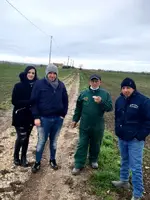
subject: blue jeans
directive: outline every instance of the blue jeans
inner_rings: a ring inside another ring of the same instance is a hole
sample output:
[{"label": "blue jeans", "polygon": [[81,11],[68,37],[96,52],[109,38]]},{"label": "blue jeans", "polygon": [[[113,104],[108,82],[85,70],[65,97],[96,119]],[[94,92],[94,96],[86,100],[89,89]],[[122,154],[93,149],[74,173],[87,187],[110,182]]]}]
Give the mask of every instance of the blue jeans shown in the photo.
[{"label": "blue jeans", "polygon": [[49,142],[50,156],[50,160],[54,160],[55,159],[57,144],[57,140],[63,123],[63,119],[60,117],[41,117],[41,126],[39,127],[37,127],[38,133],[38,141],[36,149],[36,162],[40,162],[42,158],[42,155],[44,150],[45,144],[49,136]]},{"label": "blue jeans", "polygon": [[131,170],[132,174],[133,195],[134,197],[138,197],[139,198],[142,196],[144,188],[143,187],[143,180],[142,165],[143,157],[144,141],[139,141],[136,139],[131,140],[133,141],[126,141],[119,139],[119,145],[121,157],[121,163],[120,176],[120,180],[123,181],[128,181],[129,179],[129,170]]}]

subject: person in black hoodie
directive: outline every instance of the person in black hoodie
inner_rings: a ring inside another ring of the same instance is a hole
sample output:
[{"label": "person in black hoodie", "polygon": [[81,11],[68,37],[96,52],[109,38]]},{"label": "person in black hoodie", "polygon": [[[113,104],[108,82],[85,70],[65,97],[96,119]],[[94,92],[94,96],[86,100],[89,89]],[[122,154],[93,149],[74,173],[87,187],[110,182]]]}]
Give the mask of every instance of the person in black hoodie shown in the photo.
[{"label": "person in black hoodie", "polygon": [[[12,124],[15,128],[17,133],[17,138],[15,143],[14,154],[14,164],[17,165],[21,165],[25,167],[29,166],[26,157],[29,141],[29,137],[31,132],[34,125],[34,120],[32,116],[32,111],[31,113],[30,108],[32,103],[30,99],[31,94],[33,86],[37,79],[37,74],[36,70],[34,66],[27,66],[24,71],[19,74],[20,80],[20,82],[15,84],[12,94],[12,104],[14,105],[12,119]],[[20,161],[19,155],[20,149],[22,149],[21,155],[21,159]]]}]

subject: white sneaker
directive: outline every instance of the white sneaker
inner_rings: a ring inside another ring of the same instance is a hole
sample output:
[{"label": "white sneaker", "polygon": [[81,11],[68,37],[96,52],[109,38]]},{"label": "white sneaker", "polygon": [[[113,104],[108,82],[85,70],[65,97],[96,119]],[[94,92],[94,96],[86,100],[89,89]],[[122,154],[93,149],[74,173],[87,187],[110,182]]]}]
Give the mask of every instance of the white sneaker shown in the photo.
[{"label": "white sneaker", "polygon": [[122,188],[129,189],[130,187],[130,186],[129,182],[125,181],[127,182],[123,181],[112,181],[112,184],[117,188]]},{"label": "white sneaker", "polygon": [[72,175],[79,175],[81,170],[82,169],[77,168],[73,168],[72,173]]},{"label": "white sneaker", "polygon": [[98,169],[98,163],[96,162],[92,162],[91,165],[92,168],[94,169]]},{"label": "white sneaker", "polygon": [[140,200],[142,198],[138,198],[133,196],[131,199],[132,200]]}]

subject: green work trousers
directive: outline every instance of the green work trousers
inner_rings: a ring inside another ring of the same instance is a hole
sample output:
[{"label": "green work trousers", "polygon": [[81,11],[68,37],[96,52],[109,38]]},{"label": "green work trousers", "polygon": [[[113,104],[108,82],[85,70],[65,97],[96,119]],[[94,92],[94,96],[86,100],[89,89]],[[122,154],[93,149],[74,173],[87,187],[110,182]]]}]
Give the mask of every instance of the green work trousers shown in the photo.
[{"label": "green work trousers", "polygon": [[76,152],[74,156],[75,162],[75,168],[76,168],[80,169],[83,168],[86,162],[86,161],[88,150],[89,148],[89,161],[90,163],[95,162],[97,162],[99,153],[100,152],[100,148],[104,133],[104,129],[99,130],[93,129],[95,128],[91,128],[87,130],[81,129],[80,128],[79,135],[79,139]]}]

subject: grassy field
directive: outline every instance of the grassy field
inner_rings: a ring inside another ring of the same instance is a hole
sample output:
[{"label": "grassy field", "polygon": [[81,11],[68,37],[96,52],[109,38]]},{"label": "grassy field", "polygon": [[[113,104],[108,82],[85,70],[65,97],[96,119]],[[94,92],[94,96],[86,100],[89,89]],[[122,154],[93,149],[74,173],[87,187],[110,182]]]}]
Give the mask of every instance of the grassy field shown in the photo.
[{"label": "grassy field", "polygon": [[[120,158],[119,153],[117,146],[117,142],[116,138],[113,133],[114,125],[114,120],[113,112],[112,112],[105,115],[106,121],[106,130],[101,151],[99,158],[99,163],[100,169],[94,172],[90,178],[89,183],[92,187],[92,191],[97,195],[102,197],[106,200],[115,200],[116,195],[123,199],[122,197],[129,198],[128,194],[123,191],[118,191],[113,188],[111,184],[111,180],[118,179],[119,177]],[[89,76],[94,73],[98,73],[102,78],[102,86],[109,91],[111,95],[114,102],[120,92],[120,84],[122,80],[126,77],[130,77],[134,79],[137,85],[137,88],[144,94],[150,97],[150,91],[148,87],[150,84],[150,75],[148,74],[127,73],[115,72],[94,71],[84,70],[79,70],[80,76],[80,91],[84,89],[88,88]],[[10,108],[11,104],[11,97],[12,89],[15,83],[19,81],[18,74],[24,70],[25,66],[4,64],[0,64],[0,109],[6,109]],[[150,167],[150,162],[149,164],[150,156],[150,140],[146,144],[144,159],[144,166]],[[146,193],[149,193],[150,184],[150,173],[148,170],[144,170],[144,177]],[[62,79],[73,72],[73,69],[70,70],[66,69],[59,69],[59,78]],[[41,68],[37,68],[39,78],[43,77],[45,74],[44,72],[45,68]],[[131,197],[131,192],[129,194]]]},{"label": "grassy field", "polygon": [[[85,70],[83,71],[81,70],[81,90],[86,87],[85,83],[88,83],[88,78],[90,75],[91,74],[96,73],[100,75],[102,79],[102,87],[103,87],[109,91],[114,97],[118,96],[120,92],[120,84],[123,79],[127,77],[129,77],[135,80],[137,87],[138,90],[144,94],[150,97],[150,92],[149,88],[150,82],[150,74],[131,73],[119,72],[115,72],[97,71],[91,71]],[[84,81],[83,83],[82,79],[86,80],[86,82]]]},{"label": "grassy field", "polygon": [[[2,64],[1,62],[0,67],[0,109],[4,109],[3,110],[10,108],[11,104],[11,96],[12,90],[14,86],[15,83],[19,81],[19,76],[18,76],[20,72],[24,71],[25,67],[26,66],[21,65],[7,64],[9,63]],[[59,78],[62,79],[66,76],[72,73],[73,72],[72,70],[64,69],[65,70],[60,69],[59,72]],[[38,67],[37,69],[38,77],[41,78],[45,76],[45,67],[42,68]]]},{"label": "grassy field", "polygon": [[[99,156],[99,164],[100,168],[93,173],[90,178],[89,183],[92,187],[92,192],[106,200],[116,200],[116,197],[122,200],[131,198],[131,191],[128,193],[122,190],[117,190],[112,186],[111,181],[114,180],[118,180],[119,178],[120,161],[120,157],[117,145],[117,139],[113,133],[114,127],[114,119],[113,112],[105,114],[106,124],[106,130],[104,137],[100,155]],[[98,71],[80,70],[80,92],[88,87],[89,76],[94,73],[99,74],[102,78],[102,87],[108,90],[111,94],[114,103],[116,98],[120,93],[120,83],[124,78],[129,77],[134,79],[140,92],[150,97],[150,91],[148,87],[150,84],[149,74],[126,73],[123,73]],[[144,166],[150,167],[150,162],[149,164],[150,156],[150,141],[147,141],[147,145],[145,149],[144,158]],[[148,185],[150,180],[149,177],[150,173],[146,170],[144,170],[144,175],[145,189],[148,196],[150,185]]]}]

